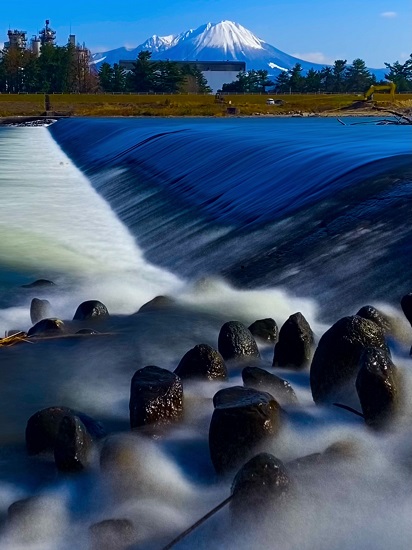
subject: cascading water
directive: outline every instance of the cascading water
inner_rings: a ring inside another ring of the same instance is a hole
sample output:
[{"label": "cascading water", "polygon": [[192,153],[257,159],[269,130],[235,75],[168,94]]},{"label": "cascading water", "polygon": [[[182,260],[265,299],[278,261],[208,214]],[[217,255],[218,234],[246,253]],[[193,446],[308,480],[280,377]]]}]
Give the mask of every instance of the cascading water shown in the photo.
[{"label": "cascading water", "polygon": [[[4,519],[9,505],[20,498],[40,497],[24,524],[13,530],[5,521],[0,536],[0,547],[8,550],[89,548],[89,525],[108,518],[128,518],[136,525],[136,549],[157,550],[229,495],[232,479],[217,479],[211,464],[207,445],[213,395],[223,387],[242,384],[239,363],[229,363],[230,382],[185,382],[185,418],[157,440],[129,433],[128,406],[131,377],[137,369],[151,364],[174,371],[184,353],[197,344],[206,343],[216,348],[219,329],[224,322],[236,319],[248,325],[258,318],[274,317],[280,327],[292,312],[302,311],[318,339],[327,327],[324,318],[355,313],[357,307],[370,302],[397,318],[399,339],[392,345],[393,360],[404,375],[405,392],[411,395],[412,379],[409,373],[410,329],[401,316],[396,298],[410,291],[410,227],[405,223],[411,190],[410,128],[387,126],[343,126],[332,120],[68,120],[46,128],[0,128],[0,331],[30,328],[29,305],[33,297],[48,298],[55,316],[69,321],[81,300],[98,299],[107,305],[112,316],[101,327],[106,336],[27,343],[0,349],[0,379],[3,389],[0,405],[0,512]],[[379,549],[405,550],[411,537],[411,447],[408,421],[389,434],[375,435],[367,430],[362,419],[346,411],[314,406],[308,386],[309,371],[272,370],[273,346],[260,344],[262,366],[291,381],[300,405],[286,407],[287,419],[279,436],[265,449],[285,462],[321,450],[338,441],[350,441],[356,458],[328,467],[315,467],[297,477],[294,498],[266,522],[242,532],[232,524],[228,510],[223,510],[175,547],[186,548]],[[99,467],[99,447],[89,470],[71,478],[57,473],[52,459],[27,457],[23,440],[27,420],[36,410],[53,405],[66,405],[100,419],[124,448],[118,471],[109,473]],[[131,314],[157,295],[168,295],[174,307]],[[53,279],[57,286],[27,289],[20,286],[39,278]]]}]

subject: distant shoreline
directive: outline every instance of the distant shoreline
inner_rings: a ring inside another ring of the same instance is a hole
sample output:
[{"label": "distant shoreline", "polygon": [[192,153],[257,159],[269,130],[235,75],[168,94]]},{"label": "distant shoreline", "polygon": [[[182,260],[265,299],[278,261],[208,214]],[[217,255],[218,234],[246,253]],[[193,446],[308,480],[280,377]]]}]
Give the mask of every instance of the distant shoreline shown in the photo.
[{"label": "distant shoreline", "polygon": [[[23,115],[19,116],[0,117],[0,126],[14,125],[41,126],[48,121],[49,123],[66,118],[102,118],[143,119],[169,118],[172,119],[191,119],[195,118],[224,120],[238,118],[252,118],[256,119],[263,118],[267,119],[292,118],[306,119],[307,118],[371,118],[393,118],[396,116],[386,111],[355,110],[357,111],[331,112],[326,112],[315,114],[307,112],[291,114],[260,114],[244,115],[242,114],[221,116],[201,115],[176,115],[162,116],[140,115],[102,115],[94,116],[80,115],[58,116],[27,116]],[[41,124],[35,124],[36,122],[43,123]]]},{"label": "distant shoreline", "polygon": [[395,95],[395,101],[391,102],[388,94],[376,93],[373,101],[367,101],[357,95],[342,94],[334,95],[305,94],[299,95],[277,95],[278,104],[267,103],[268,96],[252,94],[224,96],[186,94],[168,95],[137,95],[89,94],[50,94],[46,110],[44,94],[0,94],[0,120],[22,117],[45,117],[54,118],[67,116],[82,117],[163,117],[167,118],[204,117],[226,118],[231,117],[290,117],[299,116],[304,117],[383,116],[379,108],[393,110],[406,115],[412,112],[412,94]]}]

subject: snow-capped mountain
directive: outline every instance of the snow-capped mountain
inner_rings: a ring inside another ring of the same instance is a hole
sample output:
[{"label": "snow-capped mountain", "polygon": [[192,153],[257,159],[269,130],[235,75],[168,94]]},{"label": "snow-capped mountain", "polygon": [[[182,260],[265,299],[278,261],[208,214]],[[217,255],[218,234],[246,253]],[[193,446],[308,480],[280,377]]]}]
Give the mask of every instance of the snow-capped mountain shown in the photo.
[{"label": "snow-capped mountain", "polygon": [[[239,24],[229,21],[223,21],[216,24],[208,23],[195,29],[191,29],[180,34],[161,37],[154,35],[145,42],[133,49],[122,48],[94,54],[93,61],[98,66],[103,61],[112,64],[117,63],[121,60],[135,60],[139,52],[146,50],[152,52],[152,59],[179,61],[245,61],[247,70],[254,69],[267,69],[271,75],[275,75],[291,68],[299,62],[305,72],[312,68],[319,70],[324,66],[294,57],[285,53],[257,37],[250,31]],[[383,69],[371,69],[379,78],[383,78]]]},{"label": "snow-capped mountain", "polygon": [[155,35],[133,49],[122,48],[94,54],[93,61],[98,66],[101,62],[118,63],[120,59],[128,60],[135,59],[140,51],[151,51],[152,59],[180,61],[184,60],[213,61],[245,61],[247,69],[265,69],[273,73],[289,69],[299,62],[306,71],[311,67],[320,68],[320,66],[291,56],[279,50],[257,37],[250,31],[239,24],[229,21],[223,21],[216,24],[208,23],[195,29],[191,29],[180,34],[161,37]]}]

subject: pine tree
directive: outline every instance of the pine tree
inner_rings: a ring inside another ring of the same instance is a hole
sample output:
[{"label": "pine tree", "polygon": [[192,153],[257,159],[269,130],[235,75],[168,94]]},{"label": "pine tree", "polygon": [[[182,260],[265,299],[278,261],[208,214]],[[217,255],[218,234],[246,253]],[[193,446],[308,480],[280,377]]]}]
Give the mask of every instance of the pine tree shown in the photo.
[{"label": "pine tree", "polygon": [[320,71],[317,71],[312,68],[307,72],[305,79],[304,88],[304,92],[316,93],[320,91],[322,84],[322,76]]},{"label": "pine tree", "polygon": [[281,71],[277,76],[274,84],[275,86],[275,91],[278,93],[286,93],[290,91],[290,76],[288,71]]},{"label": "pine tree", "polygon": [[126,73],[125,69],[118,64],[114,63],[112,71],[113,71],[112,78],[112,92],[124,92],[126,85]]},{"label": "pine tree", "polygon": [[157,71],[157,80],[156,87],[157,91],[164,93],[173,94],[178,92],[183,84],[185,79],[183,74],[177,63],[168,61],[161,61],[157,63],[156,73]]},{"label": "pine tree", "polygon": [[143,51],[138,54],[137,60],[133,64],[133,68],[129,76],[129,84],[134,92],[144,92],[148,93],[156,91],[158,78],[157,69],[157,63],[151,61],[151,53],[148,51]]},{"label": "pine tree", "polygon": [[345,89],[345,75],[347,68],[346,64],[348,60],[335,60],[332,71],[333,75],[333,92],[343,92]]},{"label": "pine tree", "polygon": [[393,64],[385,63],[386,68],[389,69],[388,73],[384,75],[386,79],[395,83],[397,87],[397,92],[408,91],[412,91],[412,53],[408,60],[403,64],[397,61],[396,60]]},{"label": "pine tree", "polygon": [[110,64],[105,61],[101,66],[98,72],[99,85],[102,91],[109,92],[113,91],[113,81],[114,71]]},{"label": "pine tree", "polygon": [[345,75],[345,79],[346,89],[351,92],[361,92],[367,90],[374,81],[375,80],[366,66],[365,62],[362,59],[358,58],[353,60],[352,64],[346,71]]},{"label": "pine tree", "polygon": [[302,92],[304,88],[304,78],[302,75],[303,70],[302,66],[297,62],[290,71],[289,84],[290,88],[292,92]]}]

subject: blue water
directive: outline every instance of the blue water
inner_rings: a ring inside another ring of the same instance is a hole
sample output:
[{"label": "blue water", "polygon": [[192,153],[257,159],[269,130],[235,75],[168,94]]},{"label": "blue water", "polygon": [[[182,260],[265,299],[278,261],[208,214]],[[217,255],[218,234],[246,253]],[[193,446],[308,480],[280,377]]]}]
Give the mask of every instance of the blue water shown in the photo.
[{"label": "blue water", "polygon": [[[215,478],[207,445],[213,395],[223,387],[241,384],[241,364],[229,364],[229,382],[185,384],[185,418],[158,440],[129,434],[128,404],[131,378],[138,368],[153,364],[173,371],[184,354],[199,342],[216,347],[219,329],[227,320],[239,320],[248,325],[260,318],[273,317],[280,327],[290,314],[301,311],[312,326],[317,339],[341,315],[354,314],[361,305],[373,304],[394,317],[400,332],[390,344],[394,363],[402,370],[406,393],[412,390],[409,351],[412,333],[399,308],[399,298],[411,289],[411,259],[412,127],[352,123],[361,119],[346,119],[346,127],[334,119],[66,119],[46,128],[0,128],[0,336],[8,329],[29,330],[31,298],[49,299],[53,314],[69,324],[79,303],[97,298],[106,304],[112,317],[101,329],[111,334],[82,340],[46,341],[0,349],[0,380],[3,389],[0,410],[0,549],[63,550],[89,547],[88,526],[107,518],[129,518],[137,527],[136,549],[158,550],[230,494],[231,479]],[[265,449],[285,461],[319,451],[340,440],[354,442],[357,459],[298,476],[295,497],[289,505],[273,511],[268,522],[239,535],[225,509],[175,548],[223,549],[342,550],[406,550],[412,536],[410,512],[411,405],[405,404],[406,421],[390,434],[372,435],[359,418],[344,411],[315,407],[309,390],[308,373],[272,369],[273,346],[260,344],[261,366],[291,381],[301,405],[288,408],[282,431]],[[80,410],[103,422],[122,449],[113,472],[100,470],[98,447],[88,472],[68,478],[56,472],[52,457],[26,457],[23,435],[28,417],[41,408],[62,404]],[[4,522],[8,506],[20,498],[39,498],[26,520],[13,528]],[[133,315],[142,305],[159,294],[171,297],[176,306]],[[41,277],[55,281],[54,288],[28,289],[21,286]]]},{"label": "blue water", "polygon": [[155,185],[164,188],[181,201],[220,222],[238,225],[253,222],[269,222],[291,214],[301,208],[315,203],[344,189],[353,188],[367,177],[374,178],[411,161],[410,128],[406,127],[360,125],[343,127],[334,119],[308,119],[303,122],[294,118],[277,120],[238,119],[232,122],[220,120],[161,121],[153,120],[65,120],[52,127],[51,131],[61,145],[88,174],[100,172],[106,167],[128,167],[151,178]]},{"label": "blue water", "polygon": [[52,135],[90,179],[94,187],[109,203],[118,216],[136,237],[149,260],[185,277],[222,274],[240,287],[285,285],[301,295],[311,295],[322,301],[325,311],[334,303],[350,300],[357,304],[366,293],[371,298],[398,301],[400,292],[409,285],[408,273],[411,245],[409,226],[405,225],[411,193],[411,126],[375,125],[371,119],[348,119],[346,127],[334,119],[289,119],[181,120],[114,119],[110,120],[64,120],[51,127]]}]

